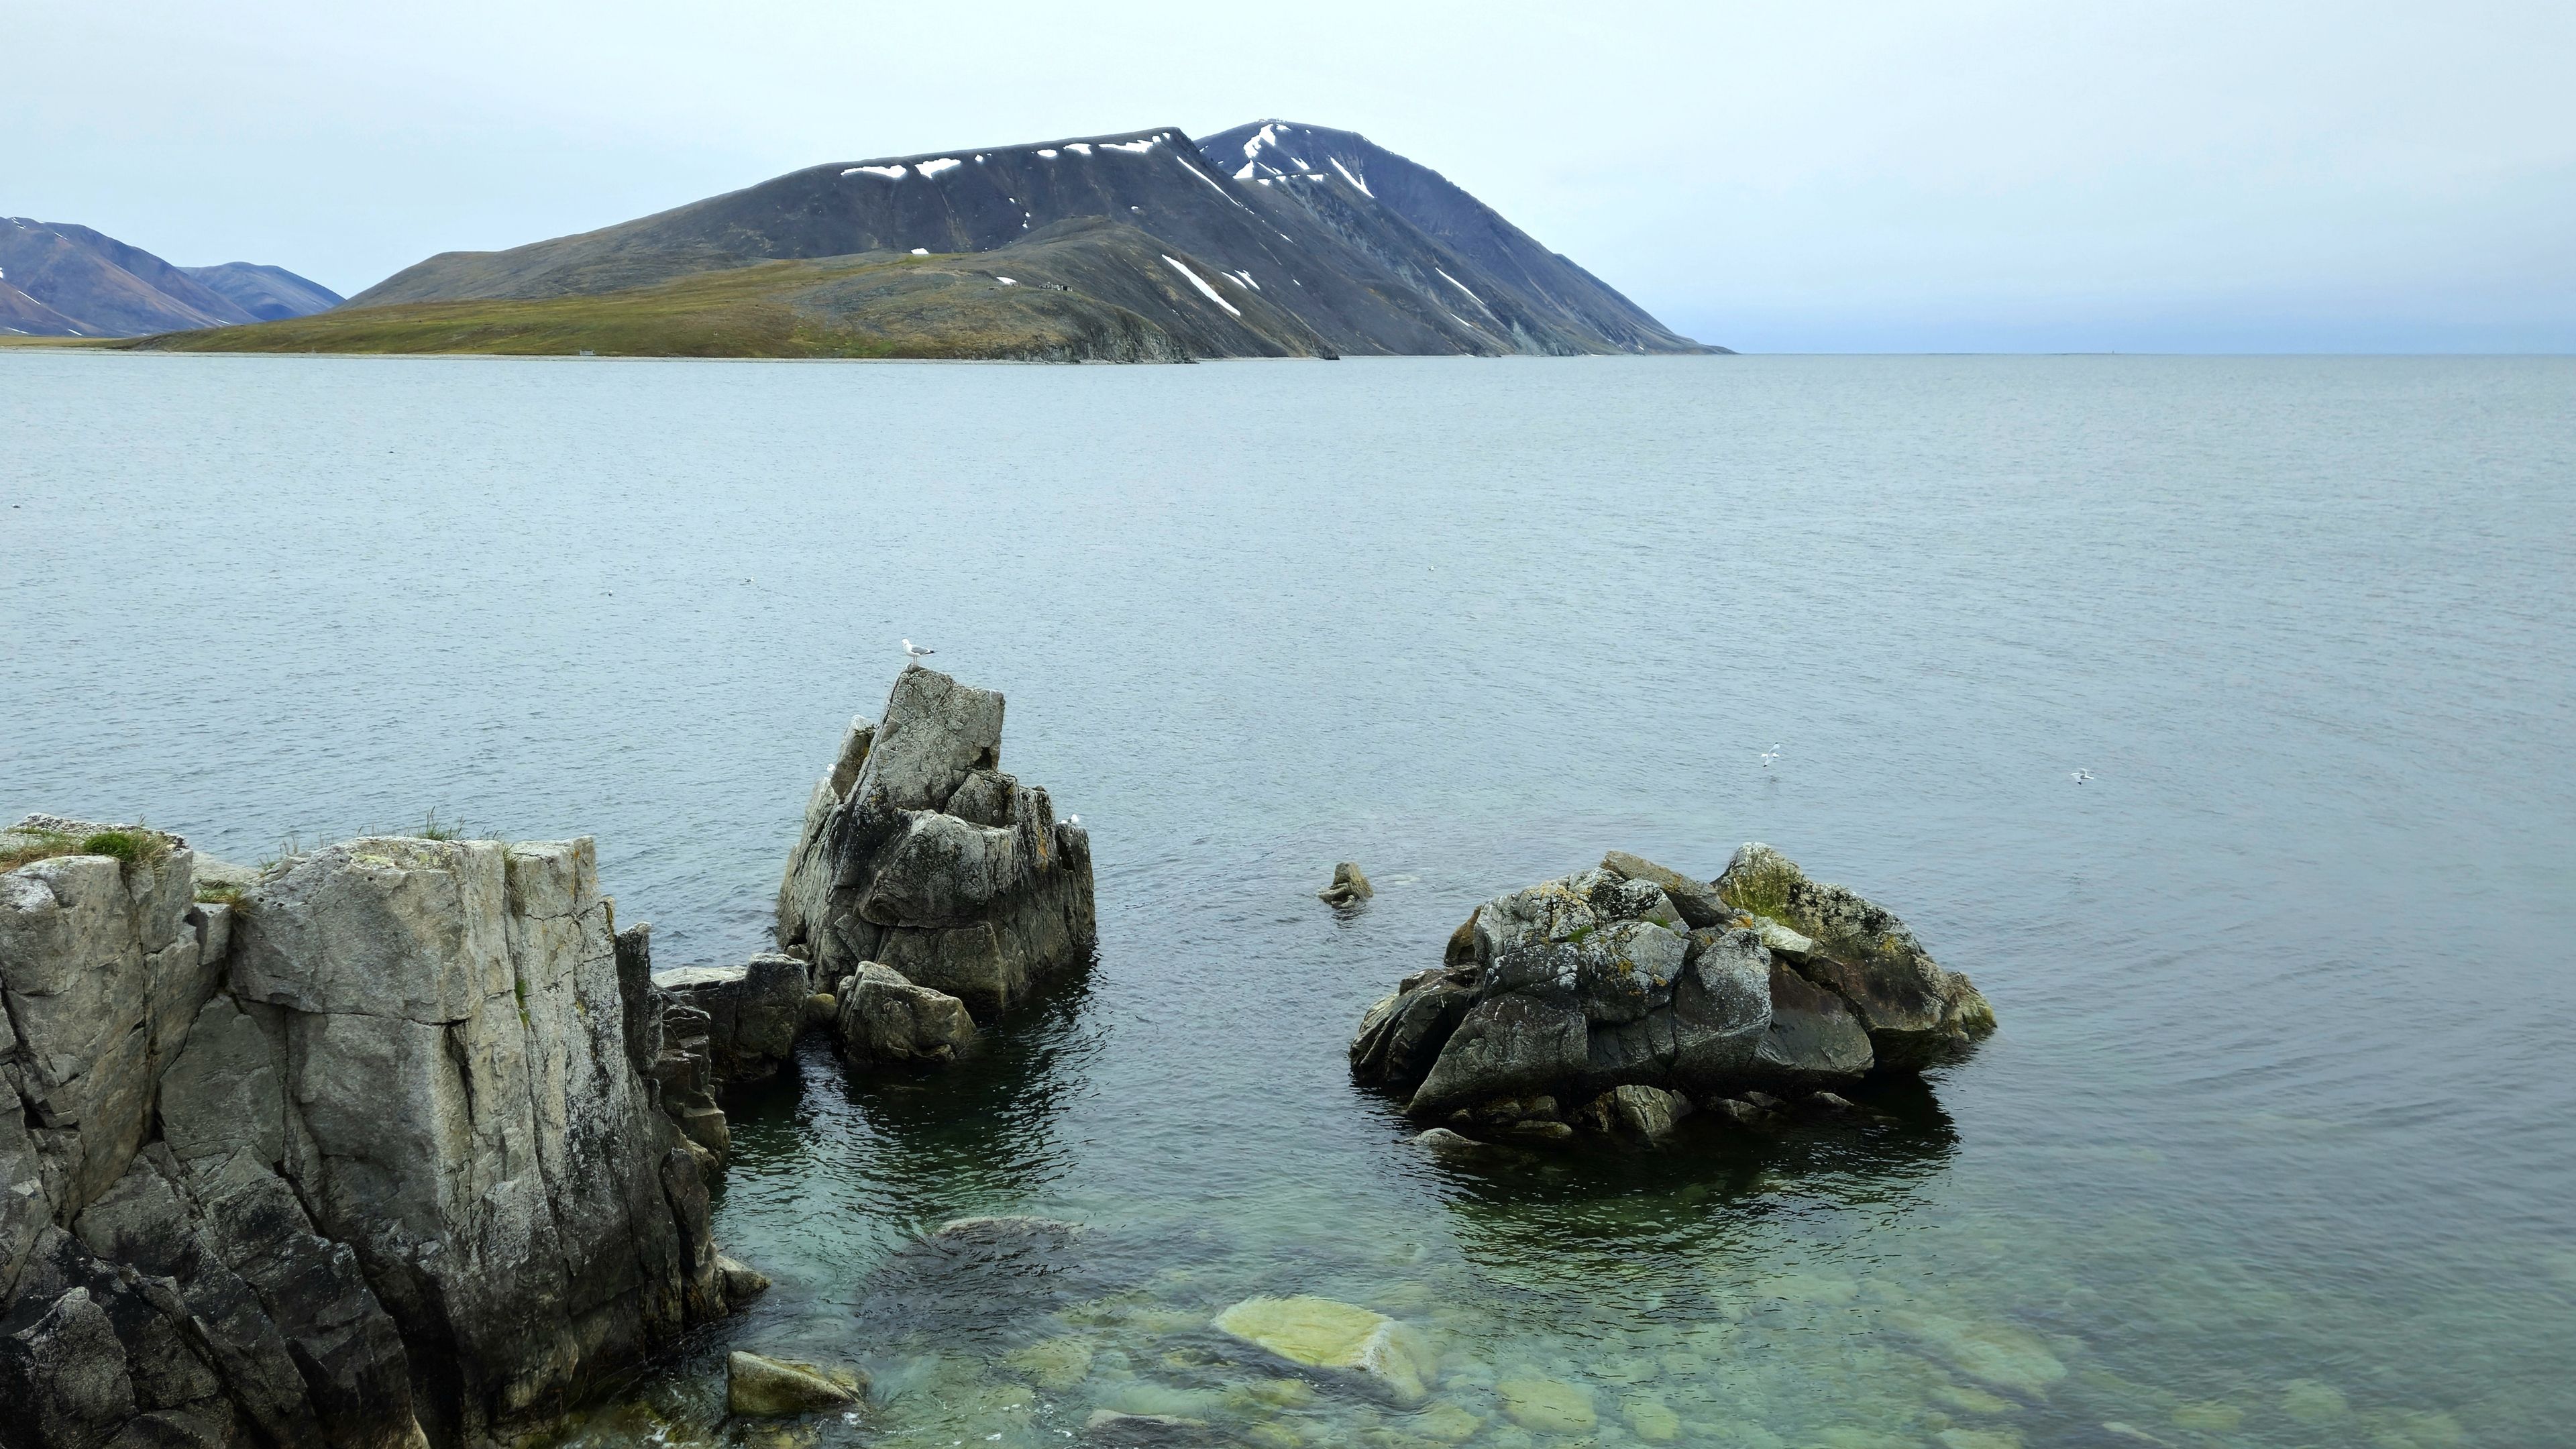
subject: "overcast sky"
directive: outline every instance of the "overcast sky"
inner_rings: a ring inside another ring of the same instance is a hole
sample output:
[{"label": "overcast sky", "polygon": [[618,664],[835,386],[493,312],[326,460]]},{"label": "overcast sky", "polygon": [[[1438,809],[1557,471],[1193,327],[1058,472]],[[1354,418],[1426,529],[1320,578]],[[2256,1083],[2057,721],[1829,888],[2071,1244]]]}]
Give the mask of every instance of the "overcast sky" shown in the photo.
[{"label": "overcast sky", "polygon": [[820,162],[1173,124],[1199,135],[1263,116],[1351,128],[1440,170],[1682,331],[1754,350],[2576,351],[2576,4],[2566,0],[1854,3],[1220,5],[694,3],[447,0],[437,6],[123,2],[17,7],[0,23],[0,212],[88,224],[178,262],[271,261],[351,293],[434,251],[505,246],[607,224]]}]

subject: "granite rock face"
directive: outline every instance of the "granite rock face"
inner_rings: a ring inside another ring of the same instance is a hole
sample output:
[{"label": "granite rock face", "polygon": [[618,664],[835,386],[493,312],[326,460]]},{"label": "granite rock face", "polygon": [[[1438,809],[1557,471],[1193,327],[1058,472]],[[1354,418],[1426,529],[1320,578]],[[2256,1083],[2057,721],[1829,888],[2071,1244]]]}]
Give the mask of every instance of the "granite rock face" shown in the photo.
[{"label": "granite rock face", "polygon": [[0,1445],[414,1446],[488,1443],[541,1423],[588,1386],[726,1307],[706,1219],[703,1171],[643,1070],[664,1052],[650,985],[629,978],[585,840],[532,845],[375,838],[334,846],[260,873],[230,906],[194,902],[193,855],[179,838],[129,829],[147,842],[125,859],[67,853],[0,877],[0,1403],[41,1409],[0,1416]]},{"label": "granite rock face", "polygon": [[[1934,1062],[1994,1029],[1992,1013],[1965,978],[1935,966],[1896,919],[1839,887],[1813,887],[1774,851],[1748,845],[1721,879],[1703,884],[1635,856],[1613,851],[1599,867],[1482,903],[1451,939],[1441,967],[1414,974],[1365,1015],[1350,1051],[1359,1080],[1405,1096],[1411,1116],[1504,1126],[1514,1138],[1569,1137],[1574,1127],[1637,1141],[1660,1140],[1698,1100],[1750,1081],[1822,1082]],[[1569,1126],[1552,1109],[1556,1100],[1586,1103]],[[1772,905],[1789,918],[1750,913],[1750,900]]]},{"label": "granite rock face", "polygon": [[957,997],[988,1018],[1025,998],[1046,976],[1088,957],[1096,938],[1089,840],[1078,823],[1055,820],[1048,794],[999,770],[1004,698],[912,663],[898,677],[878,722],[855,721],[829,774],[816,786],[781,888],[777,930],[781,949],[812,962],[816,990],[831,992],[870,960],[890,967],[911,982]]}]

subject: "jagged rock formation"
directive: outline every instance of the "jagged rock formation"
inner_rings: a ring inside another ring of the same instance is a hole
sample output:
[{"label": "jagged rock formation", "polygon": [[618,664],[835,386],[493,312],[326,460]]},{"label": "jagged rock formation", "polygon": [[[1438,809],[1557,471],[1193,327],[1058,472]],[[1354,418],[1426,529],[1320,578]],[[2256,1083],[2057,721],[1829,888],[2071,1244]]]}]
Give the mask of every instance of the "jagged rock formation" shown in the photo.
[{"label": "jagged rock formation", "polygon": [[1406,1096],[1410,1115],[1513,1128],[1518,1138],[1571,1137],[1557,1101],[1584,1102],[1574,1120],[1601,1132],[1650,1140],[1665,1135],[1694,1099],[1715,1100],[1744,1083],[1778,1079],[1811,1085],[1883,1068],[1917,1068],[1959,1051],[1994,1029],[1993,1013],[1965,976],[1939,968],[1897,918],[1841,887],[1816,885],[1768,846],[1746,845],[1717,881],[1705,884],[1617,851],[1599,867],[1482,903],[1449,942],[1444,967],[1418,973],[1369,1010],[1350,1049],[1355,1076]]},{"label": "jagged rock formation", "polygon": [[709,1241],[703,1153],[683,1139],[646,1072],[665,1054],[640,942],[616,939],[587,840],[529,844],[372,838],[330,847],[267,871],[231,906],[193,901],[193,854],[177,836],[36,818],[0,844],[64,840],[66,851],[0,875],[0,1296],[0,1443],[41,1449],[162,1443],[396,1446],[482,1444],[541,1423],[595,1382],[726,1309],[730,1275]]},{"label": "jagged rock formation", "polygon": [[1055,820],[1048,794],[999,770],[1004,698],[914,663],[898,675],[880,721],[854,720],[831,772],[816,786],[780,892],[777,931],[781,949],[812,962],[816,989],[835,992],[868,961],[884,964],[910,983],[958,998],[988,1017],[1025,998],[1045,976],[1087,957],[1096,937],[1089,839],[1077,822]]}]

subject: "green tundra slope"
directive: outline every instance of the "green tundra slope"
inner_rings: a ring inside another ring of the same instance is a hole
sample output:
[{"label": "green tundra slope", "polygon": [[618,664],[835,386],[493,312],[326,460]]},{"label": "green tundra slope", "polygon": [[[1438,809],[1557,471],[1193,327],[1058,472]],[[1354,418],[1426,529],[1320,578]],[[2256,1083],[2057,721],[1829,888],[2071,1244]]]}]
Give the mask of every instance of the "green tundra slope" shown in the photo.
[{"label": "green tundra slope", "polygon": [[1224,287],[1212,270],[1130,225],[1093,219],[1070,222],[995,252],[929,256],[889,253],[754,263],[612,291],[355,307],[259,325],[167,334],[129,345],[171,351],[555,354],[782,357],[890,357],[1067,361],[1179,361],[1198,356],[1313,356],[1329,352],[1300,321],[1248,288]]}]

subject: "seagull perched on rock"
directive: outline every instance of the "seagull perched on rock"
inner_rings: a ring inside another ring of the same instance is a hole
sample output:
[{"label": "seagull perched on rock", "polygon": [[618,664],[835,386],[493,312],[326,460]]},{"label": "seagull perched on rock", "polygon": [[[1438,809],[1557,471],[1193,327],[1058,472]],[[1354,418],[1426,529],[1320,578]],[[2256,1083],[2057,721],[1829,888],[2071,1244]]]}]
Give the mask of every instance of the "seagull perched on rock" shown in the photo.
[{"label": "seagull perched on rock", "polygon": [[1779,755],[1781,746],[1776,741],[1767,751],[1761,752],[1760,759],[1764,768],[1770,768]]},{"label": "seagull perched on rock", "polygon": [[925,648],[918,648],[907,637],[900,641],[908,660],[908,665],[918,664],[920,660],[934,654],[936,650]]}]

